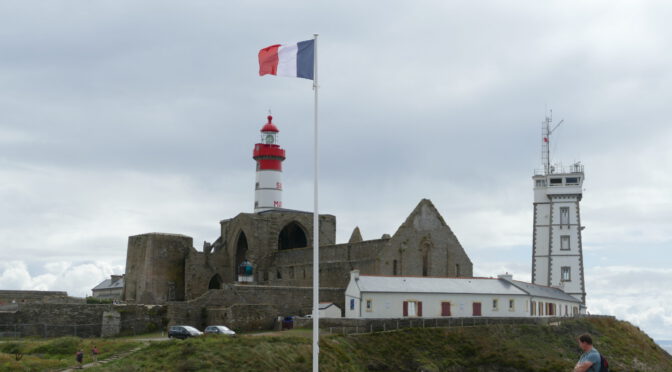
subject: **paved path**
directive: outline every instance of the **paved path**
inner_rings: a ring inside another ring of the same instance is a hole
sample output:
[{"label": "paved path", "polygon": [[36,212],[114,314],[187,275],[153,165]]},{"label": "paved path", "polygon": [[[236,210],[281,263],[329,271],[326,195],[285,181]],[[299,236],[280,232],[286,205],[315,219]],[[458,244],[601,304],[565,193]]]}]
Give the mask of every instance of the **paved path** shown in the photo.
[{"label": "paved path", "polygon": [[123,353],[117,354],[103,360],[98,360],[97,362],[93,362],[85,364],[80,368],[76,367],[72,367],[65,369],[59,371],[61,372],[72,372],[76,371],[80,369],[85,369],[98,366],[103,365],[116,360],[127,356],[137,351],[138,351],[147,346],[147,344],[143,344],[142,346],[139,346],[133,349]]}]

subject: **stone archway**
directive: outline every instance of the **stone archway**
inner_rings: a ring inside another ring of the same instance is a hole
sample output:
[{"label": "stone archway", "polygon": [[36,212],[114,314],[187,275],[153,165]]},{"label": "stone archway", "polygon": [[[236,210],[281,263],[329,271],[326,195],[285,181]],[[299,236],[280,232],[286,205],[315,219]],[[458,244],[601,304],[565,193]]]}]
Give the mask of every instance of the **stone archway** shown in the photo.
[{"label": "stone archway", "polygon": [[234,277],[233,280],[237,282],[237,277],[238,269],[241,263],[247,258],[248,244],[247,239],[245,233],[241,230],[238,235],[236,242],[236,248],[235,261],[234,259],[235,264],[233,272]]},{"label": "stone archway", "polygon": [[219,274],[215,274],[211,279],[208,286],[208,289],[221,289],[223,281],[220,275]]},{"label": "stone archway", "polygon": [[297,248],[302,248],[307,247],[307,237],[305,231],[301,225],[295,221],[293,221],[286,225],[280,232],[278,238],[278,249],[281,250]]}]

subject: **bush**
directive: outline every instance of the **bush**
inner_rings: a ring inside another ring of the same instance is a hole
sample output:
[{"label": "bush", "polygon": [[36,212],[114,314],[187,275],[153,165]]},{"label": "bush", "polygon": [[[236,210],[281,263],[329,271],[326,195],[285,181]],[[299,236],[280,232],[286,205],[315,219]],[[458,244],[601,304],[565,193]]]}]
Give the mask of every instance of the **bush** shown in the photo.
[{"label": "bush", "polygon": [[80,345],[81,340],[76,337],[60,337],[38,346],[34,349],[30,351],[32,355],[33,354],[62,355],[74,354],[78,349]]},{"label": "bush", "polygon": [[93,297],[86,297],[86,303],[89,304],[111,304],[113,303],[113,299],[104,299]]},{"label": "bush", "polygon": [[0,343],[0,352],[8,354],[13,354],[22,353],[23,351],[23,346],[21,343],[15,342],[9,342],[5,343]]}]

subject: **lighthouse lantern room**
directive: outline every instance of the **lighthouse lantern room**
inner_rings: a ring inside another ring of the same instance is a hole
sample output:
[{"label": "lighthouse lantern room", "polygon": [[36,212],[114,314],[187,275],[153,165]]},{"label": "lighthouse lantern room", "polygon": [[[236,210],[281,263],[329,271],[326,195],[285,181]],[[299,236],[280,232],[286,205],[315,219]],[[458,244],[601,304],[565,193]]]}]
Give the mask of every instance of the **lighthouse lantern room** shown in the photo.
[{"label": "lighthouse lantern room", "polygon": [[272,116],[268,115],[268,122],[261,128],[261,141],[254,146],[253,157],[256,162],[255,202],[254,209],[255,213],[271,209],[282,208],[282,163],[285,159],[285,150],[280,147],[277,143],[279,129],[272,122]]}]

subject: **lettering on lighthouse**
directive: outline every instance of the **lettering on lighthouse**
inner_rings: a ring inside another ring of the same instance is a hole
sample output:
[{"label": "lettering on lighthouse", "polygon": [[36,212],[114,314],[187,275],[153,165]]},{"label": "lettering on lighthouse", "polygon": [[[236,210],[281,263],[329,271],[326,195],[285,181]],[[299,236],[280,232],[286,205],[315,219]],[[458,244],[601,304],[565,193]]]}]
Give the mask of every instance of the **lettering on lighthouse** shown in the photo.
[{"label": "lettering on lighthouse", "polygon": [[268,115],[268,122],[261,128],[261,138],[259,143],[255,144],[253,152],[253,157],[256,162],[255,203],[254,212],[260,212],[272,209],[282,208],[282,163],[285,159],[285,150],[280,147],[277,140],[279,131],[272,121],[272,116]]}]

